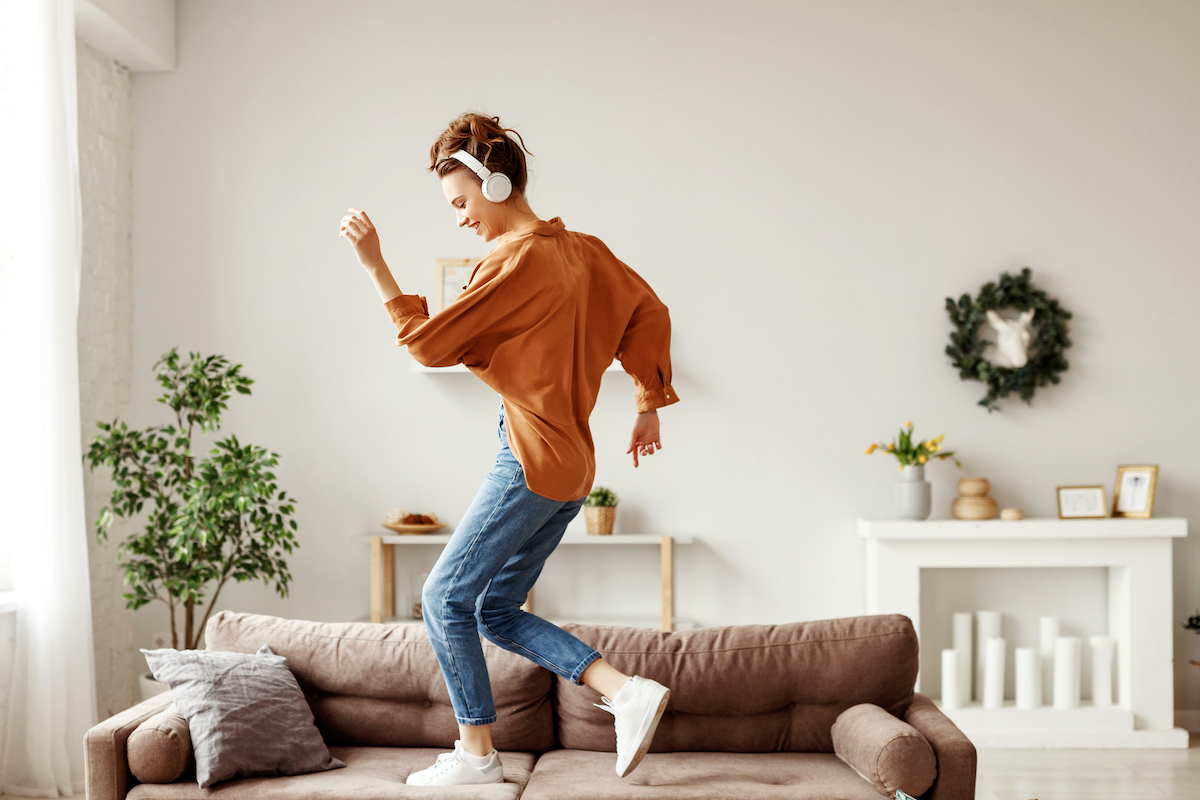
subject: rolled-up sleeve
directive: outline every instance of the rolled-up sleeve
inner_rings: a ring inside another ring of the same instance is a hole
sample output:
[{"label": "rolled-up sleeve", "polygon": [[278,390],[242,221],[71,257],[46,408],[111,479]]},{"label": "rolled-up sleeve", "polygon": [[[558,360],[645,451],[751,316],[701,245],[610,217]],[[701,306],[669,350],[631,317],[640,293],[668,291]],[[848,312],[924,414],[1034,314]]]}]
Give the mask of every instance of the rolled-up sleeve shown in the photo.
[{"label": "rolled-up sleeve", "polygon": [[616,355],[624,370],[634,378],[636,393],[635,397],[636,411],[642,413],[678,402],[679,398],[671,384],[672,374],[670,354],[671,326],[668,307],[650,291],[640,301],[630,318]]},{"label": "rolled-up sleeve", "polygon": [[509,257],[492,258],[490,254],[477,265],[465,290],[441,311],[430,317],[425,296],[401,294],[382,304],[398,330],[396,344],[406,346],[413,358],[427,367],[448,367],[462,362],[471,365],[488,354],[479,351],[488,342],[502,337],[512,310],[521,303],[507,280]]}]

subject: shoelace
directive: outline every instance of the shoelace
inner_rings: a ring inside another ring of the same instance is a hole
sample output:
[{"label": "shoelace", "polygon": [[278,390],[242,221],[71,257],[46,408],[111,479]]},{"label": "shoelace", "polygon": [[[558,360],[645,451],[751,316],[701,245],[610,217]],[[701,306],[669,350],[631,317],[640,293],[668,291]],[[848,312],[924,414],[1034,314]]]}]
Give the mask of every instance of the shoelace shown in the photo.
[{"label": "shoelace", "polygon": [[[617,715],[617,706],[606,696],[602,696],[602,701],[604,705],[593,703],[593,705],[612,714],[615,722]],[[616,726],[617,745],[619,751],[620,747],[619,741],[620,739],[620,726]]]}]

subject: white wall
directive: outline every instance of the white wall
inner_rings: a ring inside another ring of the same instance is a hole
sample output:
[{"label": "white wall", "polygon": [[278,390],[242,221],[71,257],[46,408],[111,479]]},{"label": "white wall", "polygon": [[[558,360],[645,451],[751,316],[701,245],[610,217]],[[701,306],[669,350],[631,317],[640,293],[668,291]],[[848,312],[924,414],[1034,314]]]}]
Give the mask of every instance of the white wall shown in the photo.
[{"label": "white wall", "polygon": [[[911,418],[920,437],[941,434],[966,465],[933,465],[935,517],[947,517],[958,477],[986,475],[1001,506],[1023,506],[1028,516],[1054,516],[1056,484],[1112,484],[1118,463],[1160,464],[1157,516],[1200,517],[1194,299],[1199,289],[1200,133],[1200,7],[1192,3],[1055,2],[565,3],[432,3],[179,1],[177,71],[134,74],[134,361],[131,422],[142,426],[170,421],[149,367],[169,347],[226,355],[255,380],[253,397],[233,396],[221,431],[280,453],[279,483],[297,497],[301,547],[289,558],[294,590],[285,602],[263,583],[226,586],[218,607],[323,620],[353,620],[368,610],[367,549],[348,537],[375,529],[389,507],[436,513],[456,525],[496,455],[497,395],[472,376],[415,374],[371,284],[336,229],[348,206],[365,208],[380,230],[384,254],[404,292],[432,295],[434,258],[481,256],[489,247],[457,228],[426,154],[443,126],[464,109],[494,114],[519,131],[534,154],[528,199],[538,215],[598,236],[653,285],[672,311],[674,383],[682,402],[661,411],[663,449],[635,470],[625,451],[634,414],[632,380],[608,375],[592,420],[599,483],[621,493],[616,530],[697,534],[700,543],[677,549],[676,612],[706,625],[796,622],[864,612],[863,546],[853,520],[891,515],[895,463],[862,450]],[[1064,383],[990,415],[976,404],[985,387],[961,381],[943,353],[950,329],[943,302],[1023,266],[1074,315]],[[538,585],[539,610],[551,614],[654,613],[658,563],[649,553],[622,548],[601,553],[557,551]],[[1176,626],[1200,605],[1200,549],[1195,535],[1176,543]],[[1177,707],[1200,707],[1199,638],[1176,627]],[[137,614],[135,646],[166,625],[158,603]],[[433,564],[435,548],[396,566],[402,606],[411,570]],[[1047,613],[1070,600],[1046,591]]]},{"label": "white wall", "polygon": [[[77,38],[78,137],[83,236],[78,337],[82,450],[86,454],[94,436],[105,433],[95,423],[130,417],[132,373],[132,301],[133,271],[130,246],[132,163],[132,106],[130,70],[82,40]],[[131,706],[136,700],[135,668],[146,667],[133,632],[133,615],[125,609],[123,571],[119,568],[118,547],[130,534],[131,521],[116,519],[102,542],[96,536],[95,522],[115,487],[110,467],[89,469],[85,460],[84,479],[96,674],[96,697],[100,720]]]}]

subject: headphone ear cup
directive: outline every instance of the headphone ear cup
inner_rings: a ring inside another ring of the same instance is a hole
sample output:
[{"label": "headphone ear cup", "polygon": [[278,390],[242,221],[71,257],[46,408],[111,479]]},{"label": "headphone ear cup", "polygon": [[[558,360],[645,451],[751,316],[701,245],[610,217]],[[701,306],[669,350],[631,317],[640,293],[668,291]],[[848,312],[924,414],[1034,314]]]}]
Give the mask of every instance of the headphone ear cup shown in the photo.
[{"label": "headphone ear cup", "polygon": [[506,174],[494,172],[483,182],[482,191],[487,200],[498,203],[502,202],[510,196],[512,188],[511,182]]}]

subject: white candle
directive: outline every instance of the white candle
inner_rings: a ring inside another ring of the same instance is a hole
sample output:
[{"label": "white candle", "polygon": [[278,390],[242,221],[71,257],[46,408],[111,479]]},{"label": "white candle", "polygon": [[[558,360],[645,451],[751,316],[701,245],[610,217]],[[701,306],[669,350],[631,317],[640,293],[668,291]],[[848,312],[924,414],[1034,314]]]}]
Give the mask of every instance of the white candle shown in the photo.
[{"label": "white candle", "polygon": [[1037,708],[1042,705],[1041,693],[1042,683],[1040,654],[1038,648],[1028,647],[1017,647],[1015,651],[1015,683],[1016,707],[1023,709]]},{"label": "white candle", "polygon": [[990,709],[998,709],[1003,707],[1003,699],[1005,679],[1005,640],[1000,637],[989,637],[986,641],[986,662],[984,678],[984,707]]},{"label": "white candle", "polygon": [[1055,641],[1054,672],[1054,708],[1059,709],[1069,709],[1078,708],[1080,703],[1081,648],[1081,638],[1076,636],[1058,636]]},{"label": "white candle", "polygon": [[977,617],[978,623],[977,628],[976,645],[975,699],[982,702],[984,698],[984,680],[987,639],[1002,636],[1001,625],[1001,612],[989,611],[977,611]]},{"label": "white candle", "polygon": [[1093,702],[1095,706],[1113,706],[1112,664],[1113,644],[1111,637],[1104,635],[1092,635],[1090,639],[1093,658]]},{"label": "white candle", "polygon": [[941,667],[941,708],[945,710],[958,708],[960,697],[958,684],[959,670],[958,666],[959,652],[954,649],[943,649],[941,652],[942,656]]},{"label": "white candle", "polygon": [[1040,620],[1040,656],[1042,675],[1042,687],[1041,692],[1043,704],[1049,705],[1053,697],[1053,670],[1055,650],[1055,640],[1059,634],[1059,617],[1043,616]]},{"label": "white candle", "polygon": [[954,612],[953,617],[953,649],[958,652],[957,666],[958,670],[957,686],[958,694],[958,706],[963,706],[971,702],[972,696],[973,652],[972,641],[972,632],[973,614],[969,612]]}]

